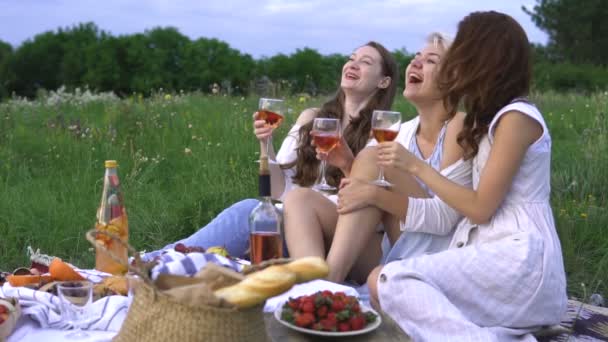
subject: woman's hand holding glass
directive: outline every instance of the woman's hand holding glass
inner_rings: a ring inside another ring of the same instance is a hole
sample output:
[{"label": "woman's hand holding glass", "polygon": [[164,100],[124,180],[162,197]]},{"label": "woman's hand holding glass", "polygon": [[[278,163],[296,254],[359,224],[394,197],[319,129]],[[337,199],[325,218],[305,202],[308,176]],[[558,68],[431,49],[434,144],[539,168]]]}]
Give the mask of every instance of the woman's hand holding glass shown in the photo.
[{"label": "woman's hand holding glass", "polygon": [[378,159],[378,165],[382,168],[390,167],[405,172],[412,174],[415,174],[417,169],[418,163],[422,161],[419,159],[398,142],[385,142],[377,145]]},{"label": "woman's hand holding glass", "polygon": [[344,174],[348,174],[354,160],[354,155],[352,151],[343,137],[342,135],[339,141],[333,149],[328,153],[324,153],[318,146],[316,150],[317,154],[317,159],[322,160],[326,160],[328,164],[347,172]]},{"label": "woman's hand holding glass", "polygon": [[313,138],[313,142],[316,147],[317,154],[321,153],[321,174],[320,181],[313,186],[313,189],[320,191],[332,191],[337,189],[333,186],[329,185],[326,180],[325,174],[327,161],[327,157],[330,153],[338,144],[341,138],[341,131],[340,120],[333,118],[315,118],[313,122],[313,126],[310,133]]},{"label": "woman's hand holding glass", "polygon": [[284,106],[284,101],[280,99],[260,98],[259,102],[258,111],[254,113],[254,132],[257,138],[261,141],[265,141],[266,145],[266,155],[270,156],[270,147],[272,143],[272,131],[280,125],[284,118],[285,107]]},{"label": "woman's hand holding glass", "polygon": [[[372,115],[372,133],[376,140],[380,143],[392,141],[397,137],[401,124],[401,113],[399,112],[380,110],[375,110]],[[385,187],[391,187],[393,184],[385,180],[383,167],[381,165],[378,179],[373,182],[374,185]]]}]

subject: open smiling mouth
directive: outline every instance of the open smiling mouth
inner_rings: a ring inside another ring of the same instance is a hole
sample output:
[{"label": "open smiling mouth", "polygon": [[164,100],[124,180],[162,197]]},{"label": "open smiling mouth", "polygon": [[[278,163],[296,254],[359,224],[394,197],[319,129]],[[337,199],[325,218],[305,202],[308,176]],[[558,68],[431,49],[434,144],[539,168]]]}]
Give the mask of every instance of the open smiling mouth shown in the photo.
[{"label": "open smiling mouth", "polygon": [[409,75],[408,80],[409,83],[416,84],[421,83],[423,81],[422,77],[421,77],[413,73]]}]

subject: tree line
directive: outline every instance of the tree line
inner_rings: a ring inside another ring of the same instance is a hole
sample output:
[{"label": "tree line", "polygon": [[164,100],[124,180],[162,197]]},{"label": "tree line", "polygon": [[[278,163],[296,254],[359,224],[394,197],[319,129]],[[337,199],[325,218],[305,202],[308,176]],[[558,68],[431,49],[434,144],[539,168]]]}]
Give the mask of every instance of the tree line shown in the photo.
[{"label": "tree line", "polygon": [[[272,84],[292,93],[306,92],[312,95],[334,91],[346,56],[340,54],[322,55],[312,48],[302,48],[289,55],[283,54],[258,59],[237,50],[220,40],[203,38],[192,40],[172,27],[159,27],[137,34],[114,36],[100,29],[93,23],[83,23],[74,26],[38,34],[15,49],[9,44],[0,40],[0,99],[14,95],[32,97],[41,89],[50,90],[64,86],[68,88],[85,87],[98,91],[112,91],[123,96],[135,93],[147,94],[161,88],[167,92],[194,91],[212,92],[220,88],[230,93],[245,94],[255,91],[260,83]],[[533,8],[522,8],[542,30],[548,33],[550,42],[545,46],[533,45],[535,64],[533,85],[536,89],[575,90],[590,91],[605,89],[608,82],[608,25],[601,24],[608,15],[608,1],[598,0],[538,0]],[[405,48],[393,52],[400,66],[405,67],[413,57]]]}]

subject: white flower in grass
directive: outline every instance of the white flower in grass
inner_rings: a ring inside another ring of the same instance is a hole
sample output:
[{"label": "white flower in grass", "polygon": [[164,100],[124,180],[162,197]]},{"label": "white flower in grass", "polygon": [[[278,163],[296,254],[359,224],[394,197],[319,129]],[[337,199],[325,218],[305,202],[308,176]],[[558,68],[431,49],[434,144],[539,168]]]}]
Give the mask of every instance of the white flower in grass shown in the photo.
[{"label": "white flower in grass", "polygon": [[190,148],[186,147],[184,150],[184,153],[187,154],[187,155],[192,153],[192,150]]}]

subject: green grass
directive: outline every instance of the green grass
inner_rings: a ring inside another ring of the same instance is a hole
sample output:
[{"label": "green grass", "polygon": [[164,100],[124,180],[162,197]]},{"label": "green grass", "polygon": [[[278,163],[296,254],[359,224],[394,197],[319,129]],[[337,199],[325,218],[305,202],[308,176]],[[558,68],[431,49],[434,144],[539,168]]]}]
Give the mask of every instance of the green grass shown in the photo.
[{"label": "green grass", "polygon": [[[7,270],[28,264],[25,250],[30,245],[84,267],[93,267],[93,255],[83,233],[93,227],[100,194],[104,169],[103,160],[117,159],[129,218],[131,242],[137,249],[153,249],[192,233],[233,202],[256,195],[258,143],[252,133],[251,116],[258,98],[212,97],[200,94],[159,94],[147,99],[136,96],[122,100],[109,97],[93,98],[87,95],[51,97],[28,103],[14,100],[0,105],[0,269]],[[564,254],[571,295],[583,297],[581,282],[592,292],[608,293],[608,216],[606,191],[608,187],[608,94],[600,93],[588,96],[545,93],[534,96],[549,125],[553,139],[552,203]],[[302,109],[320,104],[324,98],[307,99],[294,97],[287,100],[290,110],[274,141],[276,146]],[[412,108],[400,97],[394,107],[409,118],[415,114]]]}]

